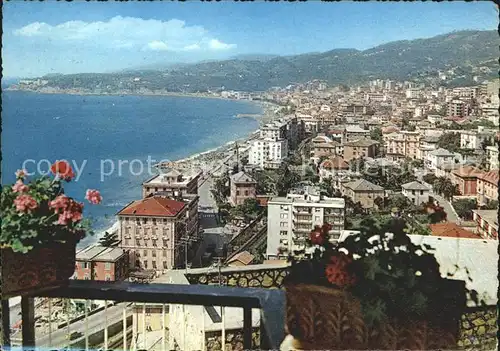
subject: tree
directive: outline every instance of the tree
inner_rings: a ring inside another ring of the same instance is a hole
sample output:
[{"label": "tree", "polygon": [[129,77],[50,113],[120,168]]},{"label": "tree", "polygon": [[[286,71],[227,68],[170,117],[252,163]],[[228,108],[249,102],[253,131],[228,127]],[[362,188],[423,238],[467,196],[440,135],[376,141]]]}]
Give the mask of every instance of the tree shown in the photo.
[{"label": "tree", "polygon": [[317,173],[311,167],[307,167],[303,178],[304,181],[308,181],[314,184],[318,183],[319,179],[319,177]]},{"label": "tree", "polygon": [[451,152],[458,152],[460,149],[460,134],[458,133],[445,133],[440,136],[437,143],[438,148],[443,148]]},{"label": "tree", "polygon": [[286,196],[290,189],[300,181],[300,176],[296,172],[292,171],[287,163],[283,162],[278,170],[278,178],[276,184],[276,189],[279,196]]},{"label": "tree", "polygon": [[254,219],[258,217],[262,209],[259,202],[254,198],[248,198],[244,200],[243,204],[237,206],[232,208],[231,213],[236,216],[240,216],[243,217],[245,222],[249,222]]},{"label": "tree", "polygon": [[423,179],[424,182],[428,184],[433,185],[437,178],[434,173],[427,173],[429,174],[425,174],[422,179]]},{"label": "tree", "polygon": [[230,194],[230,181],[229,174],[225,172],[222,176],[215,178],[211,192],[218,206],[223,203],[227,202],[227,198]]},{"label": "tree", "polygon": [[103,246],[104,247],[117,247],[120,242],[117,232],[111,233],[110,233],[106,231],[103,236],[99,239],[99,245]]},{"label": "tree", "polygon": [[473,218],[473,214],[472,210],[478,209],[477,208],[477,201],[474,199],[461,199],[454,202],[453,206],[458,216],[466,220],[470,220]]},{"label": "tree", "polygon": [[320,184],[320,190],[322,194],[328,197],[333,197],[334,193],[333,187],[332,178],[328,177],[329,178],[324,178]]},{"label": "tree", "polygon": [[383,141],[382,136],[382,132],[381,128],[377,127],[371,131],[370,134],[370,139],[380,142],[382,142]]}]

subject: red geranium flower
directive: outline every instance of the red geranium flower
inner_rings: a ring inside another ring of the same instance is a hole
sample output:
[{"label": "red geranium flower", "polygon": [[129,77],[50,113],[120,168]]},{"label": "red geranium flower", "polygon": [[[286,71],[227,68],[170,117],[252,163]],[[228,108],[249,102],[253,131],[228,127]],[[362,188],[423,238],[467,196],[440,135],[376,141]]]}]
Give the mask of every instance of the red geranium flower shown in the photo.
[{"label": "red geranium flower", "polygon": [[333,284],[341,288],[346,288],[353,285],[356,281],[355,276],[348,272],[348,267],[352,261],[347,255],[341,254],[342,255],[331,256],[329,265],[327,264],[325,272],[328,281]]},{"label": "red geranium flower", "polygon": [[313,230],[309,235],[310,240],[313,245],[322,245],[324,241],[324,237],[322,232],[318,230]]},{"label": "red geranium flower", "polygon": [[75,175],[70,164],[66,161],[56,161],[51,167],[51,171],[54,175],[59,176],[67,181],[69,181],[74,178]]}]

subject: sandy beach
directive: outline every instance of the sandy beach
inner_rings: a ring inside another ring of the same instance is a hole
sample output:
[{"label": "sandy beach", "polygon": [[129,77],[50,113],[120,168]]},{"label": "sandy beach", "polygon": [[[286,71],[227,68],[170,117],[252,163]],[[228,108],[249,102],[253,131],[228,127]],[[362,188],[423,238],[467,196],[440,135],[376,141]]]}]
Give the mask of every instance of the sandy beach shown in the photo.
[{"label": "sandy beach", "polygon": [[[203,172],[203,176],[200,182],[200,186],[209,178],[214,175],[227,163],[232,159],[236,157],[236,144],[238,145],[240,157],[245,155],[248,151],[251,145],[251,141],[259,136],[259,128],[250,134],[247,137],[228,142],[216,148],[211,149],[192,155],[188,157],[171,162],[171,166],[180,170],[191,171],[197,170]],[[277,118],[276,110],[280,106],[267,102],[259,102],[264,110],[262,115],[267,117],[260,120],[268,121]],[[97,239],[103,236],[105,232],[114,233],[119,231],[119,224],[116,220],[112,226],[105,230],[101,231],[96,235]]]}]

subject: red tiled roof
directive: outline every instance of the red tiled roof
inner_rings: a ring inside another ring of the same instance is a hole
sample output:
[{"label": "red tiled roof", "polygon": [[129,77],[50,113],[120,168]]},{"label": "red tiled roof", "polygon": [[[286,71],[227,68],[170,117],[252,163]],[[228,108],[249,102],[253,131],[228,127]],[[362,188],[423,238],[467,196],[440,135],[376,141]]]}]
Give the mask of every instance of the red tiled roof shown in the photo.
[{"label": "red tiled roof", "polygon": [[451,237],[460,238],[464,238],[481,239],[481,237],[477,235],[470,231],[466,230],[454,223],[447,222],[443,223],[431,224],[429,226],[431,230],[433,236]]},{"label": "red tiled roof", "polygon": [[118,215],[150,216],[174,217],[181,212],[186,205],[184,202],[182,202],[166,198],[164,197],[155,196],[136,201],[133,202],[120,211]]},{"label": "red tiled roof", "polygon": [[343,158],[339,156],[334,156],[336,157],[329,158],[325,160],[322,162],[321,166],[326,169],[349,169],[349,165]]},{"label": "red tiled roof", "polygon": [[497,169],[481,174],[482,175],[477,178],[480,178],[482,180],[498,186],[499,178],[499,170]]},{"label": "red tiled roof", "polygon": [[479,177],[483,175],[482,171],[472,166],[464,166],[459,168],[452,171],[453,174],[463,178],[466,177]]}]

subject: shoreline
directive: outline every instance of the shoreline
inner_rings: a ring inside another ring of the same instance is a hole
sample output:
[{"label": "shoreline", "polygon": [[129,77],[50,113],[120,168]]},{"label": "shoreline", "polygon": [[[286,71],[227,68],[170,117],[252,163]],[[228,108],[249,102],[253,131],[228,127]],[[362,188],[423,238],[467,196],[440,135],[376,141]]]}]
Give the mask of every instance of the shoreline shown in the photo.
[{"label": "shoreline", "polygon": [[[174,167],[182,169],[195,168],[201,170],[203,174],[201,181],[203,183],[217,172],[228,161],[234,157],[235,144],[238,143],[244,151],[248,150],[250,142],[255,139],[258,135],[260,128],[256,129],[247,135],[225,143],[217,147],[193,154],[187,157],[172,161]],[[259,118],[254,118],[261,122],[265,116],[270,117],[272,121],[277,118],[276,109],[281,106],[268,102],[245,100],[249,102],[258,103],[263,110]],[[119,231],[119,223],[117,219],[110,225],[97,230],[93,241],[88,245],[93,245],[98,243],[99,239],[103,236],[105,232],[114,233]],[[220,97],[196,96],[191,95],[191,97],[217,98],[223,100],[240,101],[242,100],[228,99]],[[173,96],[187,96],[185,95],[170,95]],[[160,164],[156,164],[157,169]],[[143,95],[133,95],[136,96],[145,96]],[[102,95],[100,94],[91,94],[94,95]],[[81,94],[84,95],[91,95],[89,94]]]}]

